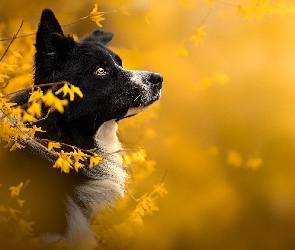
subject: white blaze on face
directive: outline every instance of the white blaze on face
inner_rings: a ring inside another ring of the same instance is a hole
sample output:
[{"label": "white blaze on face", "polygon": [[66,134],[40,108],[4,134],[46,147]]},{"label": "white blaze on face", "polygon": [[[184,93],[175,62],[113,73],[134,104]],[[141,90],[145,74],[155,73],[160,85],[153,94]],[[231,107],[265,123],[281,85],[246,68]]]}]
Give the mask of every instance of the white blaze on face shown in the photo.
[{"label": "white blaze on face", "polygon": [[130,72],[132,74],[131,79],[131,81],[139,85],[144,87],[147,84],[143,82],[143,79],[147,77],[150,73],[151,72],[146,71],[134,70],[130,70],[127,72]]},{"label": "white blaze on face", "polygon": [[[153,102],[156,101],[161,94],[161,88],[159,91],[157,98],[155,98],[155,94],[153,91],[152,84],[149,79],[151,72],[146,71],[132,70],[127,70],[130,74],[131,72],[131,76],[130,78],[131,82],[140,87],[142,91],[141,91],[140,95],[135,98],[134,101],[138,99],[140,99],[143,105],[139,107],[134,108],[130,108],[125,116],[129,116],[137,114],[152,105]],[[145,105],[145,104],[150,103],[149,105]]]},{"label": "white blaze on face", "polygon": [[148,78],[151,73],[147,71],[129,71],[131,74],[131,79],[130,77],[131,82],[132,82],[137,85],[142,89],[141,95],[138,97],[136,97],[141,99],[143,103],[151,101],[153,96],[152,85],[153,84],[149,82]]}]

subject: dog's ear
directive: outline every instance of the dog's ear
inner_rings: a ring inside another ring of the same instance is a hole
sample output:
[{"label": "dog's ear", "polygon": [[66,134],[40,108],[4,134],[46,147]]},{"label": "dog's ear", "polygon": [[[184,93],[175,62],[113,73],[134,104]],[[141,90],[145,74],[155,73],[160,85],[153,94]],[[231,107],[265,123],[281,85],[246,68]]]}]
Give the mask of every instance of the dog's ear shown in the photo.
[{"label": "dog's ear", "polygon": [[90,42],[97,43],[95,42],[101,43],[105,45],[111,41],[114,36],[114,34],[110,32],[106,32],[98,30],[96,30],[91,34],[86,36],[79,41],[82,42]]},{"label": "dog's ear", "polygon": [[40,23],[37,32],[36,37],[36,41],[35,48],[36,46],[35,63],[35,84],[39,84],[54,81],[55,69],[59,67],[59,64],[63,63],[69,50],[75,46],[75,43],[72,37],[64,36],[63,32],[60,25],[57,20],[53,12],[49,9],[45,9],[42,13]]},{"label": "dog's ear", "polygon": [[46,53],[50,53],[55,51],[55,47],[58,43],[58,39],[59,40],[64,37],[64,35],[60,25],[57,20],[54,14],[51,10],[47,9],[44,9],[42,13],[40,22],[36,36],[36,42],[35,46],[37,50],[37,51],[41,51]]}]

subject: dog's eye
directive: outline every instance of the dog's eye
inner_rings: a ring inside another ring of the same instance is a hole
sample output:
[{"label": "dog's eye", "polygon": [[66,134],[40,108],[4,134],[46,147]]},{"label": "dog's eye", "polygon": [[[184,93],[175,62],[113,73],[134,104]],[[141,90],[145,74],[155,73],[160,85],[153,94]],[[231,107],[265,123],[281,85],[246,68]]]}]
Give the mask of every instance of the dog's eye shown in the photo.
[{"label": "dog's eye", "polygon": [[105,75],[107,73],[106,70],[100,67],[101,68],[98,68],[95,72],[96,75]]}]

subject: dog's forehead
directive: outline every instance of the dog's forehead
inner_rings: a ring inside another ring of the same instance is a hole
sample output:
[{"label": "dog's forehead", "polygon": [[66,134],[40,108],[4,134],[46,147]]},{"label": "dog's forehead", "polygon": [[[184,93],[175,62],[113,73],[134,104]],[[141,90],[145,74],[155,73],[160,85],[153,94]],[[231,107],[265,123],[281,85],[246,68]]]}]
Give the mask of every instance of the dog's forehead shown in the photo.
[{"label": "dog's forehead", "polygon": [[85,54],[100,54],[104,55],[109,54],[108,49],[103,45],[99,43],[83,42],[79,43],[78,41],[76,48],[80,53]]},{"label": "dog's forehead", "polygon": [[94,60],[100,58],[106,60],[112,60],[110,61],[117,60],[121,60],[119,56],[111,50],[104,45],[100,43],[86,42],[78,42],[76,48],[81,56],[84,56],[90,60],[92,59]]}]

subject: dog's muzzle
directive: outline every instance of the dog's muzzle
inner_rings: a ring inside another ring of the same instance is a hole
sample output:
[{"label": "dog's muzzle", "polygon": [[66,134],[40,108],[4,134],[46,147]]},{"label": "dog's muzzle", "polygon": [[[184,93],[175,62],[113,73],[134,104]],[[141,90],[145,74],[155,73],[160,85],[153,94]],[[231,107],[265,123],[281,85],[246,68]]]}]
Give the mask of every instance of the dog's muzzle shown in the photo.
[{"label": "dog's muzzle", "polygon": [[142,111],[150,106],[159,99],[161,95],[162,89],[163,78],[161,74],[145,71],[128,71],[131,75],[130,79],[132,84],[134,85],[134,89],[137,90],[133,100],[131,101],[131,105],[129,106],[127,114],[122,117],[118,118],[117,121],[128,117],[133,116]]},{"label": "dog's muzzle", "polygon": [[144,72],[144,74],[142,77],[142,88],[143,86],[142,102],[143,106],[148,106],[159,99],[161,95],[161,91],[162,87],[163,79],[162,75],[158,73],[146,72]]}]

